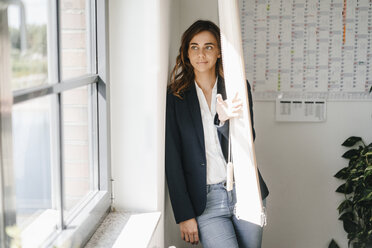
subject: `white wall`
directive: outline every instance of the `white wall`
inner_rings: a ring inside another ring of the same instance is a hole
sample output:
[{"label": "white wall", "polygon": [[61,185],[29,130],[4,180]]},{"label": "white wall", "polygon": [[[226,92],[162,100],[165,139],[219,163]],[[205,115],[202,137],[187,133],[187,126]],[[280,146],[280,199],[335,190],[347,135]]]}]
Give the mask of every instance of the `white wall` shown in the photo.
[{"label": "white wall", "polygon": [[[346,151],[340,144],[351,135],[362,136],[368,143],[372,142],[372,102],[328,102],[327,121],[323,123],[280,123],[275,121],[275,102],[254,102],[255,125],[257,136],[255,144],[258,164],[271,193],[267,199],[268,211],[268,225],[265,229],[263,239],[263,248],[326,248],[333,237],[341,247],[346,248],[347,244],[346,234],[343,230],[342,224],[338,219],[337,207],[343,196],[333,191],[343,182],[332,177],[338,170],[347,165],[345,160],[340,157]],[[172,6],[170,68],[174,65],[179,46],[180,36],[191,23],[198,19],[210,19],[218,24],[217,1],[213,0],[200,1],[196,0],[177,0]],[[166,196],[165,231],[165,246],[172,244],[178,247],[188,247],[180,239],[178,226],[174,224],[174,220],[168,195]]]},{"label": "white wall", "polygon": [[[110,57],[111,107],[111,118],[112,176],[115,181],[114,187],[115,193],[115,207],[120,210],[140,212],[159,211],[163,213],[164,205],[164,143],[166,86],[168,75],[169,27],[169,16],[170,0],[110,0],[109,5]],[[162,214],[162,219],[159,224],[152,247],[163,247],[164,223]]]},{"label": "white wall", "polygon": [[[171,24],[170,29],[170,43],[169,50],[170,48],[169,57],[169,71],[171,71],[173,66],[174,66],[177,53],[180,44],[181,34],[179,26],[180,22],[180,18],[179,17],[181,13],[180,8],[180,0],[171,0],[171,13],[170,20]],[[175,223],[175,221],[172,210],[169,197],[169,192],[166,183],[165,188],[165,210],[164,229],[165,227],[164,242],[165,246],[163,247],[168,247],[172,245],[178,247],[182,247],[182,243],[180,239],[179,231],[179,227]]]},{"label": "white wall", "polygon": [[372,142],[372,102],[328,102],[327,121],[323,123],[279,123],[274,120],[275,104],[271,102],[255,102],[254,108],[255,118],[255,125],[257,133],[256,146],[257,161],[268,185],[270,192],[267,203],[268,207],[268,225],[264,231],[263,247],[268,248],[274,247],[281,248],[293,247],[310,248],[314,247],[327,248],[329,242],[333,237],[341,247],[347,248],[346,234],[343,229],[342,222],[338,221],[338,213],[337,208],[344,196],[333,191],[343,182],[333,177],[336,172],[347,165],[347,160],[341,158],[342,154],[347,150],[340,145],[351,135],[363,137],[368,143]]}]

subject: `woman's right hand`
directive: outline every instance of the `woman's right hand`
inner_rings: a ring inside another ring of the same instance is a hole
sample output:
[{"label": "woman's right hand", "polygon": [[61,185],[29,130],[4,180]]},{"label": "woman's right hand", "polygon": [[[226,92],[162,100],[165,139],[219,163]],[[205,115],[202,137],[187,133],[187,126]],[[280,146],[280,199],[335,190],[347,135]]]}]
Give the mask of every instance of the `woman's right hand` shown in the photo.
[{"label": "woman's right hand", "polygon": [[181,222],[180,223],[181,238],[185,241],[189,243],[197,245],[199,242],[198,230],[197,223],[195,218],[194,218]]}]

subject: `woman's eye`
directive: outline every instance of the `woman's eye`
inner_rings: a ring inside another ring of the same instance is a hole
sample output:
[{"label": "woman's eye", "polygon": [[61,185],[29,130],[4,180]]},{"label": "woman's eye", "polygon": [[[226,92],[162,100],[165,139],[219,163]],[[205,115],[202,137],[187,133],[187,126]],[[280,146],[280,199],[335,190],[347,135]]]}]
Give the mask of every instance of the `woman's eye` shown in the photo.
[{"label": "woman's eye", "polygon": [[192,51],[193,50],[197,50],[199,48],[196,46],[191,46]]},{"label": "woman's eye", "polygon": [[207,45],[206,50],[212,50],[214,48],[212,46],[208,46]]}]

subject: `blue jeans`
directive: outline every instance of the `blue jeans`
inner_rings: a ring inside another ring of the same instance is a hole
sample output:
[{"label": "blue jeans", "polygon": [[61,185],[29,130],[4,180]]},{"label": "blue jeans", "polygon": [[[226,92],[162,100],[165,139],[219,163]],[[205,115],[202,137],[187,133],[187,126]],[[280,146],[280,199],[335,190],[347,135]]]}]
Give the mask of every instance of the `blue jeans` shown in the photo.
[{"label": "blue jeans", "polygon": [[260,248],[262,240],[262,227],[243,220],[238,220],[233,214],[236,201],[235,186],[233,190],[228,192],[225,187],[223,182],[217,184],[207,185],[207,201],[206,208],[202,214],[196,218],[198,223],[199,235],[200,240],[204,248]]}]

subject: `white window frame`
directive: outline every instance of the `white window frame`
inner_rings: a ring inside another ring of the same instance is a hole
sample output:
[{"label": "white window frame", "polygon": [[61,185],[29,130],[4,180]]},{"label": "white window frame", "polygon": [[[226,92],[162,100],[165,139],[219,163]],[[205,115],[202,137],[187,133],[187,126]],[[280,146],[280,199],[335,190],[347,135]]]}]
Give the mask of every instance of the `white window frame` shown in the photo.
[{"label": "white window frame", "polygon": [[[48,61],[49,79],[51,84],[24,89],[11,92],[11,80],[5,80],[0,76],[0,187],[0,247],[8,248],[10,244],[5,231],[6,227],[16,224],[15,187],[12,177],[13,166],[12,161],[12,146],[11,123],[11,111],[4,111],[7,102],[13,105],[41,97],[54,95],[56,99],[56,111],[54,118],[59,127],[57,139],[53,143],[58,149],[52,148],[58,163],[58,168],[53,177],[54,184],[53,193],[59,195],[56,204],[59,215],[59,222],[53,233],[48,234],[46,239],[42,242],[41,247],[62,246],[68,244],[79,246],[83,245],[87,242],[98,226],[100,222],[109,211],[111,203],[111,179],[110,158],[109,115],[109,89],[108,84],[109,80],[108,49],[108,3],[104,0],[86,0],[90,13],[87,17],[92,25],[88,33],[93,42],[91,46],[88,46],[90,54],[90,63],[93,73],[68,80],[62,80],[61,70],[60,5],[60,0],[50,0],[48,24]],[[97,144],[92,146],[93,156],[92,160],[97,167],[92,171],[98,191],[86,198],[79,208],[67,220],[63,215],[63,148],[62,93],[83,86],[89,86],[94,98],[90,107],[93,111],[91,117],[96,123],[92,131],[97,134],[93,139],[93,143]],[[7,7],[12,4],[21,4],[20,0],[0,0],[0,13],[6,13]]]}]

